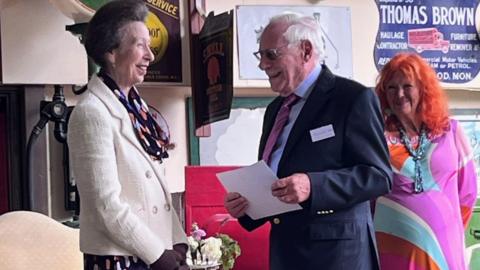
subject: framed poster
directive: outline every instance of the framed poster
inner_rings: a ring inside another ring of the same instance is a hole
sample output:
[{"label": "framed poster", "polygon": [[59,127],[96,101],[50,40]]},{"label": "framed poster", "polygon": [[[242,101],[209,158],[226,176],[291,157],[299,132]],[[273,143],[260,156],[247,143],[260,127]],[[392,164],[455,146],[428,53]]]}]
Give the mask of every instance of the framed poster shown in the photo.
[{"label": "framed poster", "polygon": [[[180,7],[179,0],[165,0],[161,1],[143,0],[150,9],[145,22],[148,28],[151,39],[151,49],[155,57],[153,62],[149,66],[147,74],[145,77],[145,82],[167,82],[182,83],[182,53],[181,38],[180,15]],[[84,23],[89,21],[95,12],[102,6],[112,0],[51,0],[49,1],[67,16],[74,19],[75,23]]]},{"label": "framed poster", "polygon": [[193,59],[195,65],[194,80],[192,80],[192,96],[194,100],[195,116],[196,129],[205,125],[228,118],[230,114],[233,94],[233,10],[232,10],[215,16],[212,11],[208,16],[198,37],[198,45],[194,54],[199,59]]},{"label": "framed poster", "polygon": [[257,5],[253,6],[236,6],[237,24],[237,35],[239,67],[239,73],[240,79],[268,79],[265,73],[258,68],[259,60],[252,54],[259,49],[259,38],[264,28],[268,23],[270,18],[283,12],[288,11],[300,13],[306,15],[312,16],[320,23],[321,31],[323,32],[326,49],[326,64],[332,72],[343,77],[352,78],[352,48],[351,19],[350,8],[346,7],[306,6],[268,6]]},{"label": "framed poster", "polygon": [[415,52],[420,55],[436,70],[438,79],[446,83],[462,84],[473,80],[478,74],[480,70],[480,40],[477,32],[476,15],[480,0],[404,0],[400,1],[380,0],[375,0],[379,14],[379,27],[374,47],[374,61],[378,71],[396,54],[402,52]]},{"label": "framed poster", "polygon": [[182,82],[182,54],[180,26],[180,11],[179,0],[158,1],[144,0],[149,8],[150,11],[146,20],[146,24],[149,30],[151,39],[150,47],[155,57],[153,62],[149,66],[147,74],[145,77],[145,82]]}]

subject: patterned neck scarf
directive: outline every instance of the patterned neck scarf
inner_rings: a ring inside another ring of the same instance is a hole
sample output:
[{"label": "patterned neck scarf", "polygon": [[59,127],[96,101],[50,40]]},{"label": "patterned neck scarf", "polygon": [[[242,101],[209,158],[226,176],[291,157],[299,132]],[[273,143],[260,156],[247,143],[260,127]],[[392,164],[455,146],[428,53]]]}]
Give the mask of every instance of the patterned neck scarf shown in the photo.
[{"label": "patterned neck scarf", "polygon": [[126,109],[130,118],[137,138],[144,149],[152,158],[161,162],[164,159],[169,157],[167,150],[173,149],[174,145],[170,143],[170,138],[166,126],[163,130],[150,114],[148,106],[140,96],[136,89],[133,86],[128,92],[128,97],[125,96],[113,79],[104,72],[104,70],[100,70],[98,75],[108,87],[109,87]]}]

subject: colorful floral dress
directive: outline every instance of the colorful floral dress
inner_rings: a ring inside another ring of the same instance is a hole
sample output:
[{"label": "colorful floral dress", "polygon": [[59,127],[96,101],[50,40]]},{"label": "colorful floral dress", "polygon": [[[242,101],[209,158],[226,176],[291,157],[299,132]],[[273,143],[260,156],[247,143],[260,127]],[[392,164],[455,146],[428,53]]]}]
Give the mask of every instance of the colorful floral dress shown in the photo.
[{"label": "colorful floral dress", "polygon": [[381,269],[390,270],[433,270],[437,269],[446,270],[461,270],[468,269],[465,260],[464,252],[465,246],[464,231],[471,216],[477,193],[477,182],[472,152],[467,139],[459,125],[455,120],[450,120],[451,128],[444,134],[435,138],[429,137],[426,147],[426,155],[420,160],[424,191],[420,193],[414,193],[413,189],[414,167],[414,161],[400,140],[398,132],[386,133],[394,176],[393,186],[390,194],[378,198],[376,202],[374,219]]}]

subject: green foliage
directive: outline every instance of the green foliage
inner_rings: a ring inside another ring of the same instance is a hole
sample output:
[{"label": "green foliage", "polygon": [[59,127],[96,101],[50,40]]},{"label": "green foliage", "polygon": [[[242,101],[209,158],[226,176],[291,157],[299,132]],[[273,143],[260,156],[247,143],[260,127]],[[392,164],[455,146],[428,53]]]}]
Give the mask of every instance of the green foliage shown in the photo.
[{"label": "green foliage", "polygon": [[235,260],[241,254],[241,250],[239,245],[237,241],[233,239],[229,236],[228,235],[219,233],[217,237],[221,239],[222,243],[221,252],[222,250],[222,255],[220,260],[222,264],[222,269],[225,270],[229,270],[233,268]]}]

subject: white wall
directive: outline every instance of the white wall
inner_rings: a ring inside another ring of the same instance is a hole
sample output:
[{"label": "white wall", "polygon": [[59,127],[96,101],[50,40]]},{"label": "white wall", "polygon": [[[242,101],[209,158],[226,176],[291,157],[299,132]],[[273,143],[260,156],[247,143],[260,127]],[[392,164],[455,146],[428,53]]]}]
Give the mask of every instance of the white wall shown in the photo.
[{"label": "white wall", "polygon": [[84,84],[87,80],[87,67],[86,54],[77,37],[66,31],[64,26],[74,24],[73,20],[66,17],[57,10],[46,0],[17,0],[9,2],[0,12],[1,26],[2,68],[2,83],[7,84]]}]

